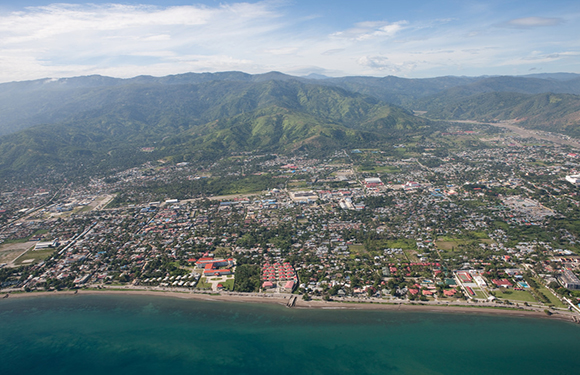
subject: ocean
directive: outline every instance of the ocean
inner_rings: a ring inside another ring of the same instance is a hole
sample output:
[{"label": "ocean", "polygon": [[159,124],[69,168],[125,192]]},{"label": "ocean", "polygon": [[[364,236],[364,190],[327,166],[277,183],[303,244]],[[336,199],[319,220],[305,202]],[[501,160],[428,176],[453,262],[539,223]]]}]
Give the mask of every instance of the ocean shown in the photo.
[{"label": "ocean", "polygon": [[0,375],[93,374],[105,375],[124,374],[358,374],[580,374],[580,325],[555,320],[467,314],[388,311],[288,309],[277,305],[186,300],[166,297],[107,295],[63,295],[0,299]]}]

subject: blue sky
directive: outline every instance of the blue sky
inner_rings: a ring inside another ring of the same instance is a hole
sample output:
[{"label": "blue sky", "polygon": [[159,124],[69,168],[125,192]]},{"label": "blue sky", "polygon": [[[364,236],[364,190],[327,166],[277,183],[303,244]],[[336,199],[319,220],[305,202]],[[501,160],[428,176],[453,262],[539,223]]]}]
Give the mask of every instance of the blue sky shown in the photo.
[{"label": "blue sky", "polygon": [[0,82],[51,77],[64,77],[94,74],[124,77],[146,74],[158,76],[188,72],[208,72],[236,70],[252,73],[261,73],[274,70],[296,75],[316,73],[332,76],[358,75],[415,77],[420,78],[447,75],[514,75],[554,72],[580,72],[580,6],[577,0],[536,1],[530,0],[477,1],[473,0],[407,1],[282,0],[241,2],[204,0],[200,1],[172,0],[64,2],[55,3],[43,0],[4,0],[0,7]]}]

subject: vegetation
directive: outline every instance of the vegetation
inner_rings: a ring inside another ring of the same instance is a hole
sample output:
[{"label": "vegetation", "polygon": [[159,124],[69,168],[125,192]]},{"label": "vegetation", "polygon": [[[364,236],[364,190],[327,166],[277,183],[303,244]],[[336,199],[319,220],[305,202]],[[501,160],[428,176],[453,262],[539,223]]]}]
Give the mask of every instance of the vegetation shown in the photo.
[{"label": "vegetation", "polygon": [[573,136],[580,136],[580,131],[577,126],[580,122],[580,95],[543,93],[534,95],[506,92],[493,92],[454,99],[435,104],[429,104],[430,108],[426,115],[431,118],[454,120],[476,120],[488,122],[496,122],[502,120],[511,120],[518,119],[517,125],[529,128],[567,134]]},{"label": "vegetation", "polygon": [[261,284],[260,269],[258,265],[243,264],[236,267],[235,277],[234,282],[234,291],[241,292],[258,292]]},{"label": "vegetation", "polygon": [[[74,89],[74,94],[61,92],[54,96],[65,102],[57,105],[51,97],[41,99],[45,112],[36,114],[49,125],[37,125],[0,138],[0,174],[43,172],[48,168],[70,175],[84,174],[91,166],[91,173],[122,167],[126,168],[151,160],[166,158],[176,161],[193,161],[216,160],[228,151],[258,150],[285,152],[300,148],[316,150],[326,147],[348,146],[359,147],[373,141],[427,128],[428,122],[413,116],[405,110],[382,103],[376,99],[333,87],[305,84],[295,81],[236,82],[228,81],[214,81],[195,84],[141,84]],[[26,93],[32,97],[40,94],[35,91]]]}]

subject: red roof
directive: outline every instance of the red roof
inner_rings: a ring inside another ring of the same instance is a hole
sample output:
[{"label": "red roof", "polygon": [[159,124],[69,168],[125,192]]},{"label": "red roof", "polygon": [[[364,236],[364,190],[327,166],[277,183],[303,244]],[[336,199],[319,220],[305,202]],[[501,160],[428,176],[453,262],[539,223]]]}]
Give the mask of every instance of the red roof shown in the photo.
[{"label": "red roof", "polygon": [[491,281],[498,286],[512,286],[513,284],[507,280],[505,279],[497,280],[495,279]]}]

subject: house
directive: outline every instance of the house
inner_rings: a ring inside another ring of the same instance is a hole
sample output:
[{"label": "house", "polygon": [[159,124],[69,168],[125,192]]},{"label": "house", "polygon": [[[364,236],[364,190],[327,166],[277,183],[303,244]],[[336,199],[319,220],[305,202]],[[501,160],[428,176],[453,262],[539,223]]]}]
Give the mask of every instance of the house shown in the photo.
[{"label": "house", "polygon": [[275,287],[275,284],[269,281],[265,281],[262,285],[262,288],[265,289],[270,289]]},{"label": "house", "polygon": [[287,291],[292,291],[294,287],[295,284],[294,281],[290,281],[292,280],[285,282],[284,289]]}]

